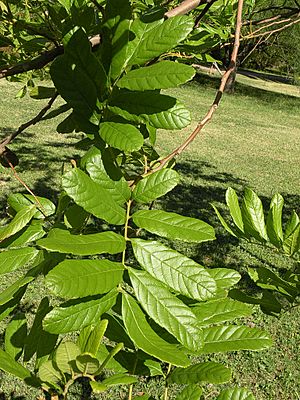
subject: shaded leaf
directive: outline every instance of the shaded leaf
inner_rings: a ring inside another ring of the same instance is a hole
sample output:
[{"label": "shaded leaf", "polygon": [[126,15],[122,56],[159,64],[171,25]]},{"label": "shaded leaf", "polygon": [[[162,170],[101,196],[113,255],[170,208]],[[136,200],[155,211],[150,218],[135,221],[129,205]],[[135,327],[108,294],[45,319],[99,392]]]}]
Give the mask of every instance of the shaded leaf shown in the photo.
[{"label": "shaded leaf", "polygon": [[[36,198],[30,194],[26,194],[16,193],[9,196],[7,201],[10,207],[17,212],[21,210],[23,207],[28,206],[34,205],[38,208],[34,214],[34,218],[42,219],[55,213],[55,206],[49,199],[42,197],[36,196]],[[41,208],[42,205],[42,210]]]},{"label": "shaded leaf", "polygon": [[137,382],[137,379],[133,376],[131,376],[127,374],[115,374],[110,377],[103,380],[102,383],[109,387],[110,386],[121,385],[125,385],[132,384]]},{"label": "shaded leaf", "polygon": [[72,374],[72,371],[74,371],[76,357],[80,355],[80,350],[76,344],[70,341],[68,341],[61,343],[57,348],[55,354],[55,361],[56,365],[61,372],[64,373]]},{"label": "shaded leaf", "polygon": [[91,355],[92,354],[84,353],[86,354],[81,354],[76,357],[76,366],[81,373],[85,374],[95,375],[100,366],[100,363],[97,358]]},{"label": "shaded leaf", "polygon": [[14,271],[29,264],[34,260],[39,251],[33,248],[28,247],[20,249],[14,249],[6,251],[0,252],[0,275],[3,274]]},{"label": "shaded leaf", "polygon": [[7,353],[1,349],[0,350],[0,369],[5,372],[13,375],[23,380],[27,381],[31,379],[31,375],[30,371],[14,360],[14,358]]},{"label": "shaded leaf", "polygon": [[61,373],[54,365],[52,360],[48,360],[41,364],[39,368],[38,374],[41,381],[53,384],[59,383],[63,378]]},{"label": "shaded leaf", "polygon": [[36,211],[36,207],[34,205],[30,205],[23,208],[18,212],[10,223],[4,227],[3,226],[0,230],[0,241],[1,241],[13,235],[18,232],[26,226],[30,221],[33,217]]},{"label": "shaded leaf", "polygon": [[24,345],[27,333],[27,324],[26,317],[24,313],[17,313],[6,327],[5,334],[5,351],[12,357],[16,360],[19,358],[23,350]]},{"label": "shaded leaf", "polygon": [[200,400],[200,398],[202,394],[202,390],[199,386],[195,385],[188,385],[178,394],[177,395],[175,400]]}]

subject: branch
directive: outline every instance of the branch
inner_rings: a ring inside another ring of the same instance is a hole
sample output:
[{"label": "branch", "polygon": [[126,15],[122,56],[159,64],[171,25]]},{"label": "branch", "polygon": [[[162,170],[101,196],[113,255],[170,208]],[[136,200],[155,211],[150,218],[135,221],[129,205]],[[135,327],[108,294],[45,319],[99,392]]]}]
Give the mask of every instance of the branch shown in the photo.
[{"label": "branch", "polygon": [[6,149],[6,146],[11,142],[22,132],[30,126],[34,125],[40,121],[46,113],[51,107],[58,96],[58,93],[55,93],[51,98],[45,107],[33,118],[29,121],[21,125],[20,126],[17,130],[9,135],[0,142],[0,156],[2,156]]},{"label": "branch", "polygon": [[288,28],[289,27],[294,25],[300,22],[300,17],[283,26],[279,28],[272,30],[259,33],[256,34],[254,33],[258,31],[253,32],[253,34],[250,34],[244,37],[243,40],[256,38],[259,37],[270,35],[280,32]]},{"label": "branch", "polygon": [[181,4],[173,9],[166,12],[165,15],[166,18],[170,18],[179,15],[183,15],[196,8],[200,5],[204,4],[208,1],[204,0],[184,0]]},{"label": "branch", "polygon": [[225,87],[230,75],[235,71],[240,39],[241,30],[242,22],[243,0],[239,0],[238,3],[237,16],[236,25],[234,46],[232,51],[230,64],[228,69],[222,77],[220,85],[218,91],[212,104],[210,108],[204,118],[200,121],[195,129],[186,140],[186,141],[179,146],[171,153],[161,160],[159,162],[159,166],[151,170],[148,174],[153,173],[163,168],[170,161],[175,157],[181,154],[188,146],[198,135],[202,130],[205,125],[212,119],[213,115],[217,109],[221,100]]},{"label": "branch", "polygon": [[209,10],[211,7],[217,0],[208,0],[206,5],[197,18],[196,18],[194,26],[196,28],[198,28],[200,22],[204,16]]}]

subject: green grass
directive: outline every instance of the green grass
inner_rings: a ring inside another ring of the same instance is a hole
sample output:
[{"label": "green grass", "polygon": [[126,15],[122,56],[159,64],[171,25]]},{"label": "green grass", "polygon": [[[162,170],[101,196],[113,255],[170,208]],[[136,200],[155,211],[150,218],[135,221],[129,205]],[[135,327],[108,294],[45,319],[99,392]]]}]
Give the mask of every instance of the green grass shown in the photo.
[{"label": "green grass", "polygon": [[[227,186],[232,186],[241,195],[245,186],[251,186],[262,198],[266,205],[275,192],[281,192],[287,201],[283,212],[287,214],[293,209],[299,211],[300,187],[299,155],[300,151],[300,99],[297,95],[297,88],[285,85],[283,94],[278,93],[278,85],[255,80],[255,85],[241,77],[237,85],[235,95],[225,96],[213,120],[186,151],[177,160],[177,170],[183,175],[180,185],[156,205],[186,215],[201,218],[210,223],[217,229],[217,239],[214,243],[197,246],[183,246],[179,243],[173,244],[176,248],[206,266],[221,266],[237,268],[243,275],[243,284],[249,284],[245,272],[247,266],[267,265],[278,268],[290,266],[284,257],[265,251],[261,247],[238,242],[227,235],[221,227],[210,205],[211,201],[222,207]],[[299,366],[300,359],[299,342],[300,309],[294,308],[277,318],[264,316],[258,309],[253,318],[245,320],[246,324],[262,327],[270,332],[274,339],[274,346],[265,352],[241,352],[213,357],[234,369],[233,382],[250,387],[259,400],[300,400],[299,381],[300,377]],[[48,195],[52,199],[59,190],[61,167],[79,154],[74,145],[80,138],[80,134],[59,135],[54,131],[59,119],[45,121],[23,134],[9,147],[20,156],[19,174],[21,178],[39,195]],[[181,99],[192,112],[193,125],[181,132],[160,132],[158,136],[158,147],[163,154],[167,154],[186,138],[198,120],[203,117],[214,97],[218,80],[200,75],[195,82],[168,92]],[[2,117],[0,134],[3,136],[37,113],[42,103],[29,99],[22,101],[13,99],[19,85],[2,82],[0,84],[2,96],[0,107]],[[27,400],[35,399],[35,392],[27,389],[12,378],[0,374],[0,399],[2,391],[11,400],[10,393]],[[4,212],[5,198],[11,191],[23,191],[22,187],[8,171],[0,175],[0,198]],[[162,386],[156,381],[146,385],[155,396]],[[126,398],[124,392],[114,393],[102,399]],[[27,297],[28,302],[33,301],[34,290],[30,290]],[[215,397],[214,388],[208,388],[211,399]],[[69,399],[90,398],[73,395]],[[136,390],[145,388],[144,384]],[[74,391],[82,390],[79,386]],[[0,328],[3,334],[3,323]],[[37,288],[43,289],[36,283]]]}]

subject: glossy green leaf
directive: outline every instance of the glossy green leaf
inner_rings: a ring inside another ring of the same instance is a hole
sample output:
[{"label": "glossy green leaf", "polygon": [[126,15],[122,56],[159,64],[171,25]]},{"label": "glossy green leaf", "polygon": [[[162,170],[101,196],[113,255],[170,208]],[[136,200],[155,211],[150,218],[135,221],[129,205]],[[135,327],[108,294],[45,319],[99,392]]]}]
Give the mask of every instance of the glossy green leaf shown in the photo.
[{"label": "glossy green leaf", "polygon": [[199,326],[205,326],[219,323],[232,320],[243,317],[251,315],[253,308],[241,302],[235,301],[229,298],[225,298],[223,299],[213,300],[203,303],[198,304],[192,307],[193,312],[197,317]]},{"label": "glossy green leaf", "polygon": [[239,204],[238,197],[235,191],[235,190],[230,187],[229,187],[226,192],[226,202],[229,208],[231,216],[232,216],[234,222],[238,229],[242,232],[244,232],[244,224],[243,222],[241,210]]},{"label": "glossy green leaf", "polygon": [[186,368],[177,368],[171,373],[167,379],[169,383],[186,384],[195,384],[199,382],[206,382],[214,384],[221,384],[230,381],[231,377],[231,369],[228,368],[219,363],[207,361],[190,366]]},{"label": "glossy green leaf", "polygon": [[0,350],[0,369],[5,372],[13,375],[21,379],[26,381],[31,379],[31,375],[30,371],[16,361],[15,361],[13,357],[1,349]]},{"label": "glossy green leaf", "polygon": [[268,238],[265,223],[263,208],[261,200],[253,190],[246,188],[241,207],[242,215],[244,226],[244,230],[246,234],[252,236],[259,241],[264,242],[268,240]]},{"label": "glossy green leaf", "polygon": [[142,147],[144,140],[143,136],[138,129],[134,126],[130,124],[115,122],[112,121],[108,122],[104,122],[100,124],[100,137],[109,145],[113,147],[126,152],[130,152],[138,150]]},{"label": "glossy green leaf", "polygon": [[213,227],[203,221],[193,218],[186,217],[173,213],[167,212],[160,210],[141,210],[134,213],[132,217],[134,222],[137,226],[157,235],[172,239],[176,239],[189,242],[200,243],[204,241],[213,240],[215,239],[215,235]]},{"label": "glossy green leaf", "polygon": [[151,377],[156,376],[164,376],[164,372],[163,374],[161,363],[158,362],[150,359],[144,362],[144,364],[148,369],[149,367],[150,375]]},{"label": "glossy green leaf", "polygon": [[285,253],[289,255],[292,255],[299,250],[300,244],[300,221],[298,216],[296,212],[294,211],[293,211],[290,218],[289,219],[286,228],[284,236],[283,248]]},{"label": "glossy green leaf", "polygon": [[38,371],[39,379],[40,377],[41,381],[46,382],[50,384],[54,384],[58,383],[63,380],[63,377],[60,371],[57,369],[52,360],[48,360],[41,364]]},{"label": "glossy green leaf", "polygon": [[191,117],[189,112],[181,102],[172,97],[158,93],[154,91],[141,92],[127,91],[123,91],[112,99],[109,108],[114,114],[121,116],[126,119],[137,123],[141,122],[145,123],[149,122],[153,127],[158,128],[172,130],[181,129],[187,126],[191,123]]},{"label": "glossy green leaf", "polygon": [[228,325],[224,326],[218,326],[203,328],[204,340],[204,346],[200,352],[201,353],[213,353],[233,351],[244,350],[261,350],[270,347],[272,344],[272,340],[269,335],[269,334],[262,330],[255,328],[250,328],[245,326]]},{"label": "glossy green leaf", "polygon": [[279,194],[275,194],[271,200],[270,209],[267,218],[267,232],[270,242],[276,246],[276,247],[280,247],[283,241],[282,220],[282,211],[284,203],[283,197]]},{"label": "glossy green leaf", "polygon": [[[112,357],[110,357],[108,362],[106,362],[105,368],[113,371],[116,373],[122,373],[127,372],[127,369],[120,364],[117,360]],[[109,347],[104,345],[105,344],[100,344],[99,350],[98,350],[97,354],[97,358],[100,362],[102,364],[110,355],[110,349]]]},{"label": "glossy green leaf", "polygon": [[2,242],[0,244],[0,248],[8,248],[21,247],[25,245],[41,238],[45,235],[45,231],[43,229],[43,224],[39,221],[33,220],[30,225],[24,228],[18,232],[14,235],[6,239]]},{"label": "glossy green leaf", "polygon": [[193,78],[195,71],[193,67],[180,63],[169,61],[163,61],[147,67],[140,68],[132,70],[122,77],[116,84],[121,88],[125,88],[131,90],[143,91],[147,90],[166,89],[178,86],[185,83]]},{"label": "glossy green leaf", "polygon": [[138,182],[133,192],[132,196],[134,200],[140,203],[148,203],[164,195],[173,189],[179,182],[180,178],[178,174],[175,170],[171,169],[163,169],[147,176]]},{"label": "glossy green leaf", "polygon": [[136,43],[132,43],[132,46],[135,45],[135,49],[127,64],[128,65],[142,64],[158,56],[174,47],[187,37],[188,34],[192,31],[194,24],[192,17],[182,16],[177,16],[166,20],[147,32],[144,27],[144,33]]},{"label": "glossy green leaf", "polygon": [[123,252],[126,246],[125,240],[122,236],[110,231],[93,234],[81,235],[73,235],[67,230],[65,230],[54,228],[49,233],[47,238],[38,241],[37,245],[48,250],[64,253],[68,253],[76,255],[92,255],[105,253],[114,254]]},{"label": "glossy green leaf", "polygon": [[42,197],[36,196],[35,198],[33,195],[27,194],[16,193],[9,196],[7,201],[10,207],[17,212],[21,210],[24,206],[36,205],[37,209],[34,215],[34,218],[42,219],[55,213],[55,206],[49,199]]},{"label": "glossy green leaf", "polygon": [[211,277],[215,280],[217,287],[217,291],[216,293],[217,297],[226,297],[227,290],[228,290],[234,285],[241,279],[241,275],[236,271],[232,269],[222,268],[214,268],[208,270]]},{"label": "glossy green leaf", "polygon": [[90,333],[85,345],[84,352],[89,354],[96,355],[99,349],[102,340],[108,325],[108,320],[100,320],[102,321],[97,321]]},{"label": "glossy green leaf", "polygon": [[218,218],[222,225],[228,233],[235,237],[240,237],[239,233],[235,228],[230,226],[225,220],[218,210],[215,205],[211,204],[216,213]]},{"label": "glossy green leaf", "polygon": [[85,297],[104,293],[108,292],[117,286],[121,281],[124,269],[123,264],[102,259],[104,260],[66,260],[57,265],[55,268],[50,271],[46,278],[46,283],[49,289],[55,294],[61,297],[70,298]]},{"label": "glossy green leaf", "polygon": [[97,372],[98,375],[100,375],[103,370],[110,365],[110,366],[115,365],[116,365],[114,362],[114,357],[123,349],[124,345],[123,343],[118,343],[109,353],[102,362],[101,366]]},{"label": "glossy green leaf", "polygon": [[207,270],[192,260],[156,241],[147,241],[139,239],[133,239],[132,244],[135,256],[141,266],[151,275],[177,292],[194,299],[202,301],[213,297],[216,292],[216,283]]},{"label": "glossy green leaf", "polygon": [[36,354],[37,361],[47,359],[49,355],[53,350],[56,344],[57,336],[49,333],[44,330],[42,323],[43,319],[51,309],[49,305],[49,301],[47,297],[42,299],[36,312],[35,317],[30,330],[26,339],[24,353],[24,361],[27,362]]},{"label": "glossy green leaf", "polygon": [[20,356],[23,350],[24,345],[27,332],[27,324],[26,317],[24,313],[17,313],[6,327],[5,334],[5,350],[13,359],[17,360]]},{"label": "glossy green leaf", "polygon": [[132,384],[137,382],[137,378],[134,377],[127,374],[115,374],[110,377],[103,380],[102,383],[109,387],[110,386],[121,385],[125,385]]},{"label": "glossy green leaf", "polygon": [[177,395],[175,400],[200,400],[202,393],[202,389],[197,385],[188,385],[179,393]]},{"label": "glossy green leaf", "polygon": [[222,391],[216,400],[255,400],[255,398],[251,392],[248,389],[235,387],[236,388],[228,388]]},{"label": "glossy green leaf", "polygon": [[133,298],[127,294],[123,293],[122,298],[122,314],[125,325],[130,337],[138,348],[151,355],[165,362],[167,362],[177,366],[187,367],[190,363],[186,355],[175,346],[166,342],[155,333],[146,320],[145,316]]},{"label": "glossy green leaf", "polygon": [[61,343],[56,350],[55,355],[55,361],[56,365],[61,372],[64,373],[72,374],[73,369],[74,371],[76,357],[80,355],[80,350],[76,344],[70,341],[66,341]]},{"label": "glossy green leaf", "polygon": [[33,217],[36,211],[36,207],[34,205],[30,205],[30,206],[23,207],[15,216],[11,222],[0,230],[0,241],[1,241],[15,234],[24,228],[30,221]]},{"label": "glossy green leaf", "polygon": [[87,175],[82,171],[78,169],[73,169],[63,176],[62,180],[63,188],[74,201],[88,212],[99,218],[103,219],[109,223],[120,225],[125,224],[125,210],[118,204],[114,201],[110,193],[95,182]]},{"label": "glossy green leaf", "polygon": [[20,249],[14,249],[6,251],[0,252],[0,275],[17,270],[18,269],[31,263],[38,254],[38,250],[33,248],[27,247]]},{"label": "glossy green leaf", "polygon": [[189,307],[185,305],[182,301],[172,294],[167,287],[158,281],[145,271],[140,271],[129,268],[129,275],[137,298],[144,309],[151,318],[158,324],[164,328],[178,340],[182,345],[190,350],[197,352],[203,345],[202,329],[197,326],[197,319]]},{"label": "glossy green leaf", "polygon": [[100,319],[101,315],[111,309],[111,307],[115,304],[118,292],[114,289],[102,297],[98,296],[95,298],[80,299],[80,302],[76,301],[67,303],[67,304],[59,307],[55,307],[48,313],[44,319],[43,324],[45,330],[51,333],[56,333],[58,334],[70,332],[83,329],[86,326],[95,323]]},{"label": "glossy green leaf", "polygon": [[84,353],[86,354],[81,354],[76,357],[76,366],[78,370],[84,374],[88,374],[93,375],[99,370],[100,364],[100,363],[97,358],[88,353]]}]

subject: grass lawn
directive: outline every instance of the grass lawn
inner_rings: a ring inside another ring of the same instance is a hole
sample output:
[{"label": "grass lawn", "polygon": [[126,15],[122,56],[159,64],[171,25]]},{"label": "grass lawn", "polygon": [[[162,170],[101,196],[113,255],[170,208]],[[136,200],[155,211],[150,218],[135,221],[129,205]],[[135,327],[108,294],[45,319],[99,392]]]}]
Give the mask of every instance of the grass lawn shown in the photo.
[{"label": "grass lawn", "polygon": [[[286,199],[284,213],[289,214],[293,208],[299,212],[300,196],[300,97],[299,88],[240,77],[236,89],[235,95],[225,96],[212,122],[177,161],[177,169],[182,175],[181,184],[159,202],[158,207],[164,206],[168,210],[203,219],[216,227],[217,239],[214,243],[191,247],[174,242],[174,247],[206,266],[222,266],[235,268],[243,274],[243,284],[247,282],[246,267],[264,265],[281,268],[290,265],[283,256],[264,251],[258,246],[238,242],[227,235],[221,227],[210,205],[211,201],[222,207],[227,186],[232,186],[241,195],[245,186],[251,186],[262,198],[267,205],[273,194],[280,191]],[[222,361],[234,370],[233,383],[250,387],[258,400],[300,400],[300,359],[299,342],[300,309],[295,307],[277,318],[264,316],[258,309],[253,318],[244,321],[252,326],[264,327],[274,337],[274,347],[264,352],[242,352],[218,355],[213,358]],[[38,195],[47,195],[53,198],[59,187],[60,175],[64,163],[80,154],[73,145],[81,138],[80,134],[60,135],[55,132],[59,118],[45,121],[35,127],[31,127],[9,147],[20,156],[20,164],[17,169],[20,176]],[[0,136],[4,136],[35,115],[42,106],[42,102],[29,99],[22,101],[13,98],[19,86],[0,81],[1,99],[0,105],[1,119]],[[182,100],[193,114],[193,127],[199,119],[203,117],[214,97],[219,80],[199,75],[195,82],[169,92]],[[0,399],[34,400],[36,393],[27,390],[17,381],[0,373]],[[166,154],[184,140],[192,128],[190,127],[180,132],[163,132],[158,135],[158,146],[162,154]],[[4,216],[5,198],[11,191],[23,191],[22,187],[8,171],[0,174],[0,199]],[[157,397],[159,382],[153,382],[150,388]],[[121,394],[97,398],[103,399],[126,398]],[[210,400],[217,394],[210,388]],[[73,395],[70,399],[87,398]],[[4,332],[3,323],[0,327],[0,335]]]}]

